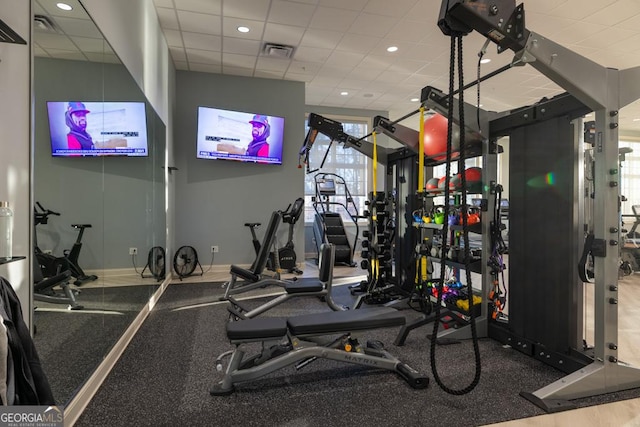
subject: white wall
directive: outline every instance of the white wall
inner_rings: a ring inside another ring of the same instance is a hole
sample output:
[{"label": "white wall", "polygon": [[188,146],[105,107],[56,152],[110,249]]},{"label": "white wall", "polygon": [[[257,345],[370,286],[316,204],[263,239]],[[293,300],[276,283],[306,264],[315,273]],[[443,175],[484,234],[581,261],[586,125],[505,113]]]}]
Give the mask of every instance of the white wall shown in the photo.
[{"label": "white wall", "polygon": [[0,200],[7,200],[14,211],[13,248],[14,255],[28,256],[27,261],[19,261],[0,266],[0,276],[5,277],[13,286],[21,301],[25,319],[30,326],[31,322],[30,300],[32,291],[30,267],[31,257],[29,253],[31,236],[31,155],[32,137],[31,106],[32,102],[31,89],[31,46],[31,1],[0,0],[0,18],[27,41],[27,45],[0,43],[0,100],[0,129],[2,129],[0,141],[0,170],[4,171],[0,177]]}]

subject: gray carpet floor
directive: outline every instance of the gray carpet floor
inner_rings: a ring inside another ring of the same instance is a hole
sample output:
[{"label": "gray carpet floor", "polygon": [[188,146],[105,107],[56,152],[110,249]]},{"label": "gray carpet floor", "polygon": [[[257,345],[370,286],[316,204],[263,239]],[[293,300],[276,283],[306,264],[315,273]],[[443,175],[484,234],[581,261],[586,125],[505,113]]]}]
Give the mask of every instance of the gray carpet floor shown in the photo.
[{"label": "gray carpet floor", "polygon": [[[414,390],[395,373],[327,360],[318,360],[297,371],[291,366],[259,379],[239,385],[231,396],[214,397],[209,394],[210,387],[223,376],[215,367],[215,358],[221,353],[232,348],[224,334],[228,315],[225,303],[215,303],[223,292],[219,284],[182,284],[169,287],[79,420],[77,426],[306,426],[310,427],[356,425],[379,426],[475,426],[543,414],[542,410],[519,396],[519,391],[534,391],[562,377],[563,373],[489,339],[480,339],[482,371],[479,385],[468,395],[452,396],[442,391],[433,380],[429,360],[429,340],[425,337],[433,331],[431,325],[412,331],[402,348],[392,345],[399,329],[382,329],[364,333],[361,342],[371,339],[382,340],[388,351],[431,379],[428,389]],[[437,369],[446,386],[461,389],[472,381],[475,369],[472,342],[464,341],[458,344],[438,346],[436,351]],[[290,316],[304,313],[328,311],[327,305],[316,298],[297,298],[268,312],[262,316]],[[636,390],[575,401],[580,406],[637,397],[640,393]],[[337,302],[348,305],[352,298],[345,287],[334,288]],[[417,313],[407,310],[407,319],[416,317]],[[263,299],[244,303],[250,305],[262,304]]]},{"label": "gray carpet floor", "polygon": [[157,287],[156,285],[137,285],[108,288],[82,288],[77,298],[84,309],[76,311],[66,310],[66,305],[54,304],[37,301],[33,317],[35,326],[34,342],[57,404],[64,406],[102,361],[104,357],[137,315]]}]

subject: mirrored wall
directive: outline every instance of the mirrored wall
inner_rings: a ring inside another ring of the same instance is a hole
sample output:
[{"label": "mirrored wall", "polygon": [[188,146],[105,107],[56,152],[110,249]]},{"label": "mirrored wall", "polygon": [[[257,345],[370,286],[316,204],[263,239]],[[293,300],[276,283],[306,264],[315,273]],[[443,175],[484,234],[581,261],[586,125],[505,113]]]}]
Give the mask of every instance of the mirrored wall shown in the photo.
[{"label": "mirrored wall", "polygon": [[65,405],[93,372],[160,284],[162,265],[159,248],[166,248],[165,191],[165,127],[131,76],[77,1],[66,2],[74,8],[69,12],[58,9],[55,1],[34,0],[34,115],[35,141],[33,165],[37,247],[41,252],[37,257],[44,277],[60,277],[60,281],[50,286],[36,287],[34,306],[35,343],[58,405]]}]

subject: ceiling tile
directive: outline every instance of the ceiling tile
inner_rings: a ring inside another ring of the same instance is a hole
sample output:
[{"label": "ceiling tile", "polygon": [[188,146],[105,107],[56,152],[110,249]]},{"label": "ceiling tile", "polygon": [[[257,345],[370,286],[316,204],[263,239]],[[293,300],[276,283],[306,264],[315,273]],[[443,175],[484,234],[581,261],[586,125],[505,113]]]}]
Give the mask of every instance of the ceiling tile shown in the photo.
[{"label": "ceiling tile", "polygon": [[215,51],[221,51],[222,46],[221,45],[222,38],[219,36],[196,33],[183,32],[183,40],[185,48],[198,49],[202,50]]},{"label": "ceiling tile", "polygon": [[77,48],[69,38],[63,35],[51,34],[46,34],[35,32],[34,35],[34,41],[38,43],[41,47],[49,51],[49,49],[56,49],[64,51],[77,51]]},{"label": "ceiling tile", "polygon": [[348,10],[325,7],[317,7],[309,25],[310,28],[339,31],[344,31],[345,28],[349,28],[354,22],[358,16],[357,12]]},{"label": "ceiling tile", "polygon": [[383,16],[365,13],[361,13],[353,24],[349,29],[349,32],[364,35],[377,37],[384,36],[396,25],[399,20],[396,18],[387,17]]},{"label": "ceiling tile", "polygon": [[308,74],[301,74],[290,71],[287,71],[284,76],[285,79],[289,80],[305,82],[310,82],[313,78],[315,76]]},{"label": "ceiling tile", "polygon": [[84,52],[99,53],[113,53],[111,48],[104,39],[100,39],[80,37],[69,37],[73,42],[80,50]]},{"label": "ceiling tile", "polygon": [[231,67],[248,68],[254,70],[256,62],[256,57],[252,55],[244,55],[227,53],[223,53],[222,58],[222,62],[224,67]]},{"label": "ceiling tile", "polygon": [[299,45],[305,32],[305,28],[296,26],[273,23],[267,23],[264,31],[263,40],[274,43],[296,46]]},{"label": "ceiling tile", "polygon": [[391,64],[390,58],[389,57],[374,55],[367,55],[359,65],[360,68],[367,68],[377,70],[384,70],[388,69]]},{"label": "ceiling tile", "polygon": [[[222,21],[223,35],[233,37],[255,40],[261,40],[264,30],[264,22],[245,19],[240,18],[224,17]],[[240,26],[246,26],[251,30],[247,33],[241,33],[236,29]]]},{"label": "ceiling tile", "polygon": [[247,68],[228,66],[224,64],[223,63],[222,70],[224,74],[240,76],[253,77],[254,69],[252,68]]},{"label": "ceiling tile", "polygon": [[174,64],[177,70],[185,70],[185,71],[189,70],[189,66],[187,62],[178,61],[174,61]]},{"label": "ceiling tile", "polygon": [[183,47],[182,34],[181,32],[176,30],[166,29],[164,32],[165,38],[167,43],[169,47]]},{"label": "ceiling tile", "polygon": [[321,64],[312,62],[308,62],[293,60],[289,66],[288,73],[292,73],[308,75],[313,76],[317,74],[321,67]]},{"label": "ceiling tile", "polygon": [[342,38],[336,47],[336,50],[346,51],[367,54],[375,48],[382,42],[381,38],[348,33],[346,33]]},{"label": "ceiling tile", "polygon": [[640,13],[630,16],[625,20],[616,25],[619,28],[628,29],[632,30],[637,31],[640,29]]},{"label": "ceiling tile", "polygon": [[294,58],[299,61],[310,62],[323,63],[326,61],[333,51],[332,49],[324,48],[320,48],[305,46],[300,46],[295,50]]},{"label": "ceiling tile", "polygon": [[174,63],[178,61],[182,62],[186,62],[187,60],[186,53],[184,49],[175,47],[170,47],[170,53]]},{"label": "ceiling tile", "polygon": [[609,49],[612,40],[623,41],[638,33],[635,33],[629,30],[621,29],[610,27],[598,33],[597,35],[593,35],[577,43],[576,44],[593,48]]},{"label": "ceiling tile", "polygon": [[254,76],[259,78],[276,79],[282,79],[284,75],[284,71],[254,71]]},{"label": "ceiling tile", "polygon": [[525,6],[525,19],[526,17],[526,13],[531,12],[545,13],[550,14],[552,10],[562,5],[569,0],[537,0],[534,2],[529,2],[523,6]]},{"label": "ceiling tile", "polygon": [[338,8],[347,9],[357,11],[361,11],[367,3],[369,1],[367,0],[319,0],[318,5],[322,6]]},{"label": "ceiling tile", "polygon": [[315,29],[307,29],[303,37],[301,42],[301,46],[304,46],[320,48],[334,49],[337,45],[342,37],[342,33],[331,31]]},{"label": "ceiling tile", "polygon": [[222,71],[222,66],[220,65],[201,63],[197,63],[189,62],[189,69],[190,71],[210,73],[220,74]]},{"label": "ceiling tile", "polygon": [[192,12],[182,11],[178,11],[178,18],[180,25],[182,31],[197,33],[220,35],[222,30],[221,23],[221,17],[217,15],[209,15]]},{"label": "ceiling tile", "polygon": [[222,47],[223,52],[227,53],[235,53],[243,55],[252,55],[255,59],[255,56],[259,54],[260,48],[260,42],[255,40],[246,40],[237,38],[229,37],[224,37],[222,40]]},{"label": "ceiling tile", "polygon": [[163,29],[168,29],[179,30],[180,28],[177,15],[175,9],[160,8],[156,8],[157,13],[160,24]]},{"label": "ceiling tile", "polygon": [[186,49],[187,57],[190,64],[195,63],[214,65],[218,65],[222,64],[222,52],[216,52],[208,51],[193,49]]},{"label": "ceiling tile", "polygon": [[55,18],[55,23],[66,35],[87,37],[104,39],[101,33],[93,22],[88,20],[67,18],[57,17],[59,18]]},{"label": "ceiling tile", "polygon": [[176,9],[208,14],[217,15],[221,15],[221,8],[222,0],[174,0],[175,6]]},{"label": "ceiling tile", "polygon": [[259,69],[269,71],[276,71],[284,73],[288,68],[290,64],[290,60],[275,58],[262,57],[258,57],[256,65],[256,69]]},{"label": "ceiling tile", "polygon": [[100,53],[84,52],[85,56],[87,57],[89,61],[102,63],[119,64],[121,63],[120,59],[114,54],[106,54]]},{"label": "ceiling tile", "polygon": [[333,65],[343,67],[347,67],[352,68],[356,66],[361,62],[365,55],[351,52],[334,51],[325,62],[328,65]]},{"label": "ceiling tile", "polygon": [[243,18],[254,20],[264,21],[267,16],[269,8],[270,0],[224,0],[223,5],[223,14],[230,17]]},{"label": "ceiling tile", "polygon": [[640,11],[640,3],[636,0],[619,0],[608,5],[603,5],[603,8],[591,14],[584,17],[583,21],[590,23],[596,23],[604,25],[613,26],[627,19],[631,16],[637,15]]},{"label": "ceiling tile", "polygon": [[392,3],[387,0],[370,0],[364,8],[364,12],[385,16],[402,17],[408,14],[411,10],[418,2],[418,0],[393,0]]},{"label": "ceiling tile", "polygon": [[374,80],[381,74],[382,70],[368,67],[364,66],[362,64],[350,71],[346,78],[349,79],[358,79],[366,82],[370,82]]},{"label": "ceiling tile", "polygon": [[76,50],[68,50],[51,48],[47,48],[46,50],[50,57],[58,59],[73,60],[82,61],[86,61],[87,58],[80,51]]},{"label": "ceiling tile", "polygon": [[153,0],[153,4],[154,3],[156,7],[167,7],[171,8],[174,7],[173,0]]},{"label": "ceiling tile", "polygon": [[297,25],[307,27],[317,6],[280,0],[273,0],[270,11],[269,10],[268,22],[292,25],[294,23]]}]

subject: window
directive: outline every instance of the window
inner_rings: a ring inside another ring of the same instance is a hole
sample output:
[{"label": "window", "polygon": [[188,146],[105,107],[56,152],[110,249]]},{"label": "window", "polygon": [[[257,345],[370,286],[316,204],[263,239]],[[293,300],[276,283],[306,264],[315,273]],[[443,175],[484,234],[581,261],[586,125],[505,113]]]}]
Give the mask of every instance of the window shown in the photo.
[{"label": "window", "polygon": [[633,151],[624,155],[625,160],[621,162],[621,176],[620,191],[622,196],[626,197],[627,201],[622,203],[622,214],[633,214],[632,209],[632,205],[640,205],[640,142],[623,141],[619,141],[619,148],[630,147]]},{"label": "window", "polygon": [[[319,173],[333,173],[344,179],[345,185],[336,187],[336,196],[331,196],[331,201],[346,205],[345,186],[351,195],[360,216],[365,208],[365,201],[370,190],[371,173],[370,168],[372,160],[363,154],[352,148],[345,149],[343,144],[335,142],[331,143],[327,136],[318,134],[309,154],[309,166],[311,170],[319,168],[325,155],[326,159],[322,168],[314,173],[306,174],[305,179],[305,223],[313,222],[316,211],[312,197],[316,197],[315,181],[314,176]],[[367,135],[369,131],[369,119],[359,118],[329,117],[342,123],[344,132],[357,138]],[[346,225],[350,223],[351,219],[345,209],[337,205],[330,205],[331,211],[341,214]],[[309,130],[305,124],[305,133]],[[322,201],[316,200],[317,205]],[[357,212],[351,212],[353,216]]]}]

